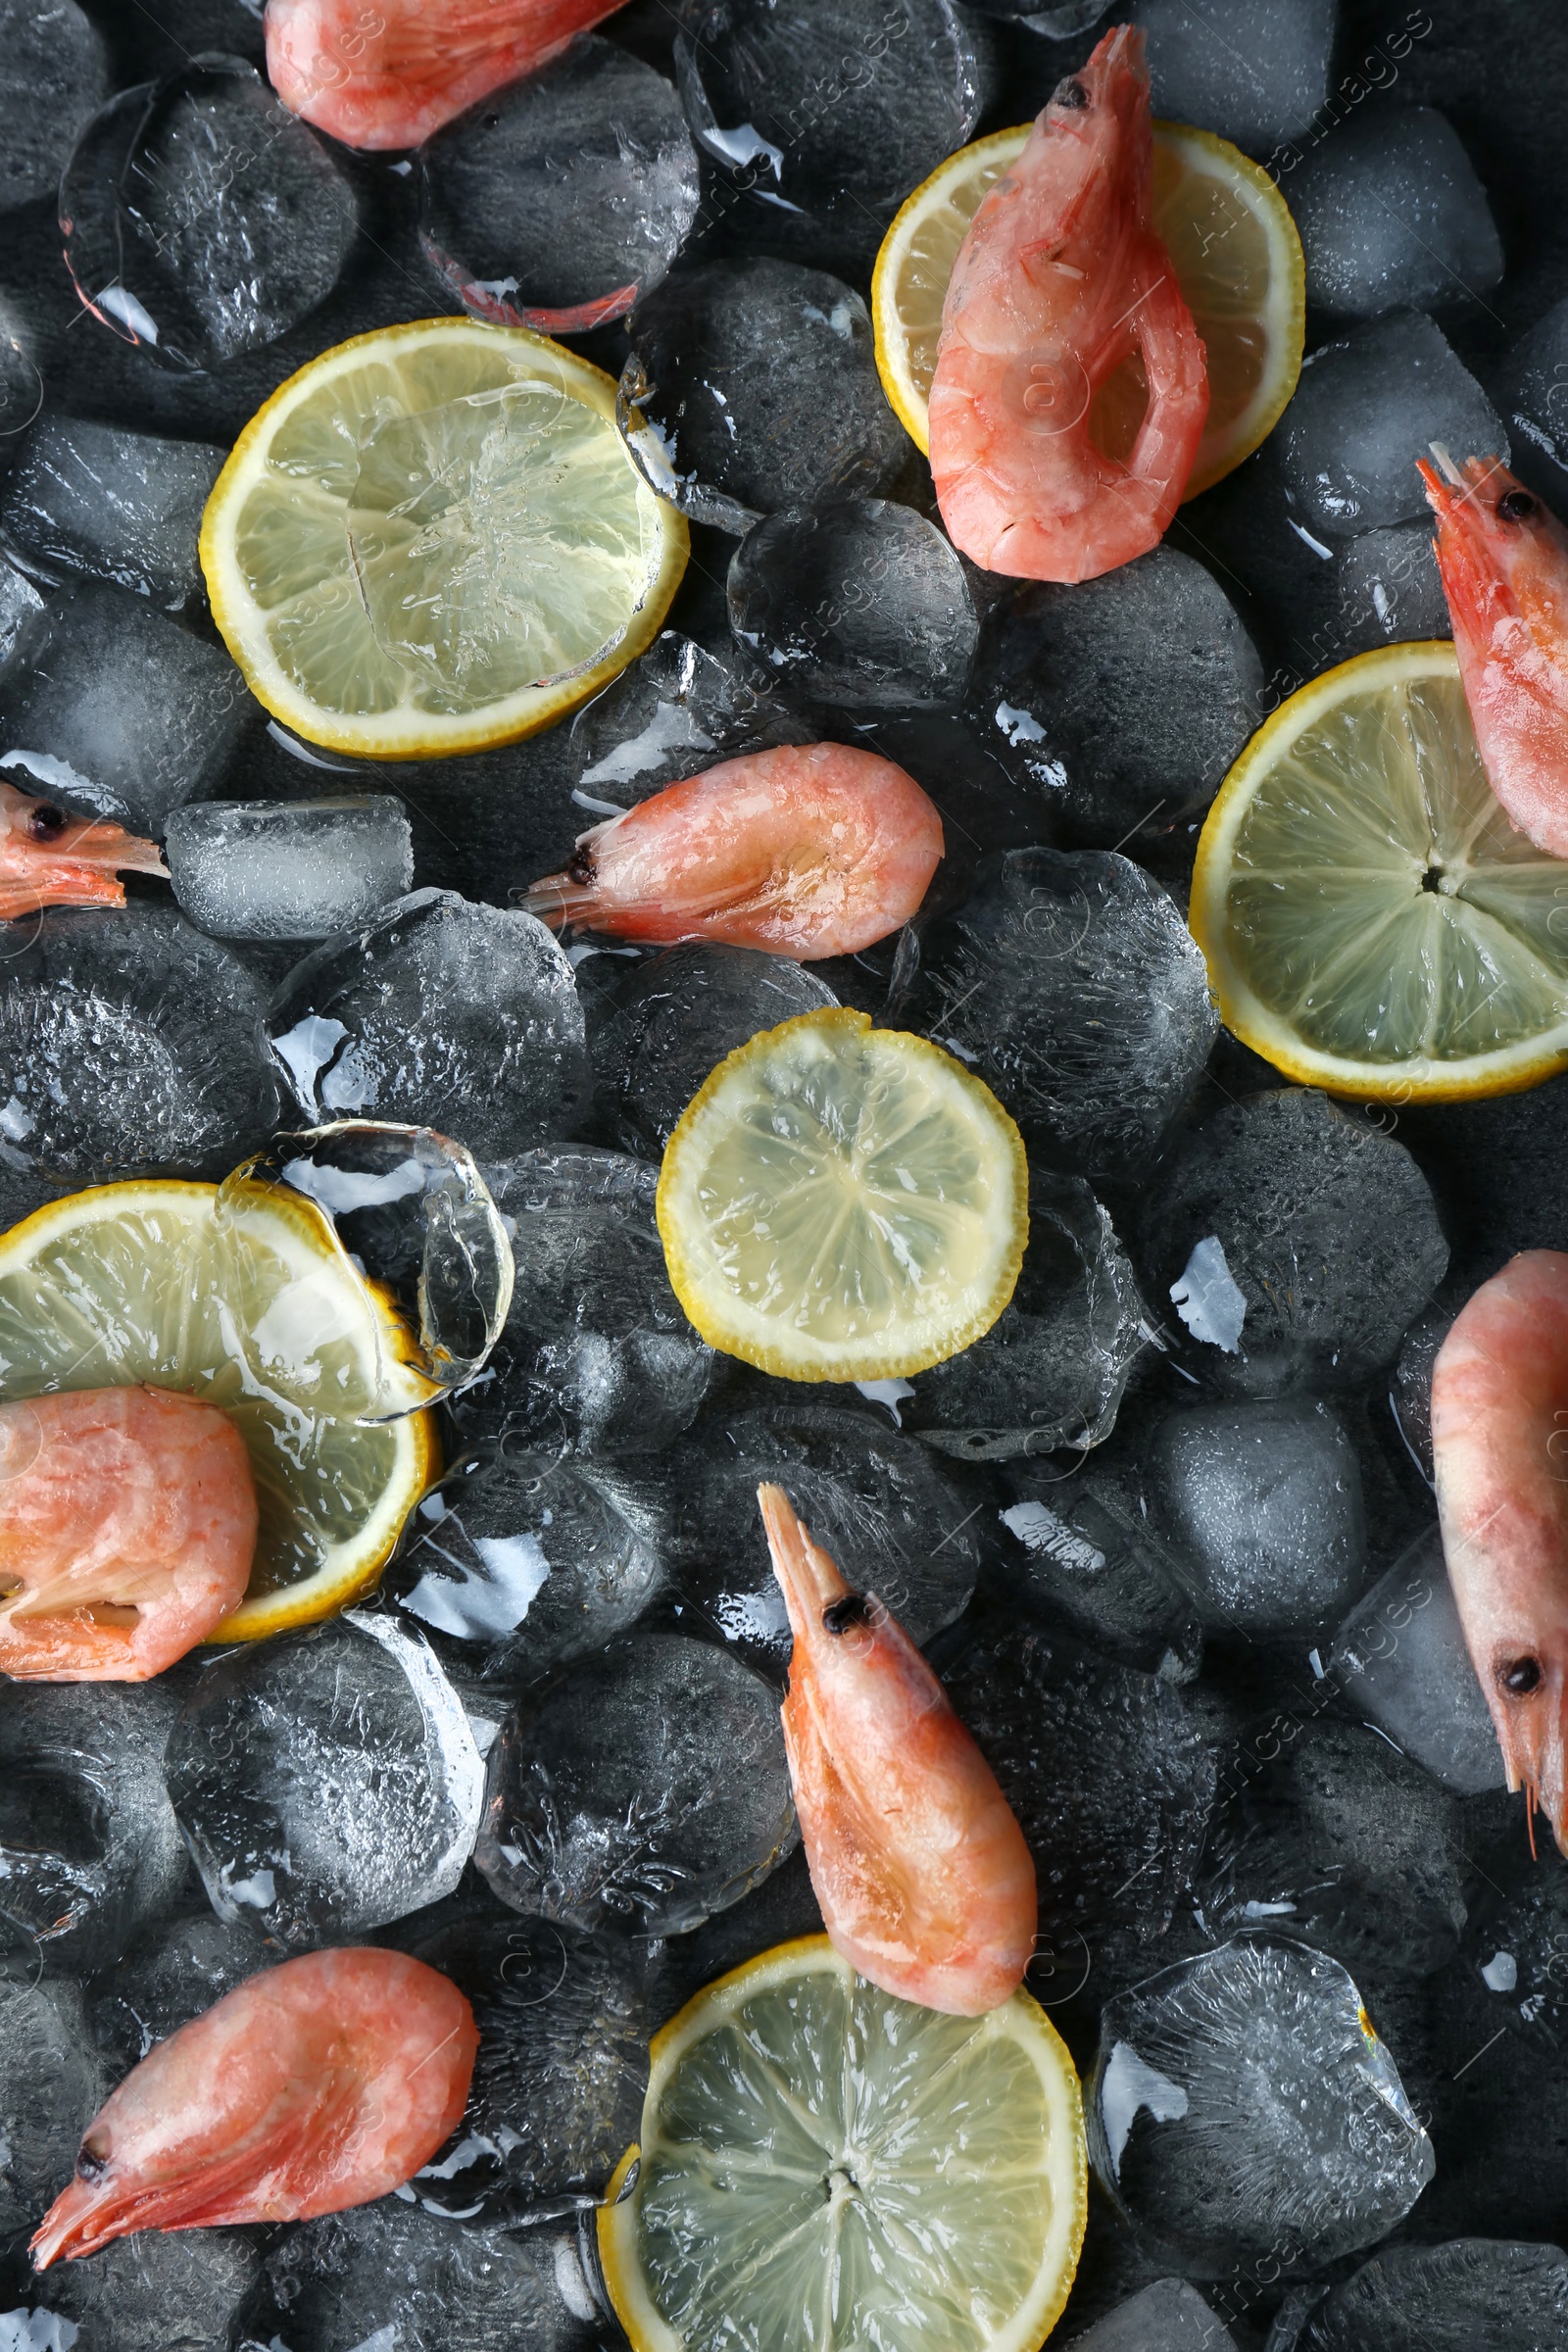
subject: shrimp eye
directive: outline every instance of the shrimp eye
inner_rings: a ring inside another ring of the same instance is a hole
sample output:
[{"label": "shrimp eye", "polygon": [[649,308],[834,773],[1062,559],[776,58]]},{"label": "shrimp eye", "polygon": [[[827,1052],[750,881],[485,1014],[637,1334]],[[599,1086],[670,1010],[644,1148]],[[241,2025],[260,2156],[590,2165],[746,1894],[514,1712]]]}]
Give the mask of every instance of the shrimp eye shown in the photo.
[{"label": "shrimp eye", "polygon": [[591,848],[579,847],[575,852],[566,869],[568,880],[585,888],[593,883],[595,871],[594,858]]},{"label": "shrimp eye", "polygon": [[1081,111],[1089,105],[1088,94],[1080,80],[1074,77],[1067,77],[1054,90],[1052,103],[1072,111]]},{"label": "shrimp eye", "polygon": [[81,2142],[75,2165],[75,2174],[82,2180],[95,2182],[103,2178],[109,2166],[109,2146],[106,2138],[100,2135],[96,2143],[90,2132]]},{"label": "shrimp eye", "polygon": [[825,1607],[821,1615],[824,1627],[831,1635],[840,1636],[854,1627],[869,1623],[869,1611],[865,1594],[851,1592]]},{"label": "shrimp eye", "polygon": [[69,821],[67,812],[55,805],[39,802],[29,809],[25,821],[27,833],[34,841],[45,842],[55,839],[66,827]]},{"label": "shrimp eye", "polygon": [[1540,1663],[1535,1657],[1527,1655],[1506,1663],[1498,1671],[1498,1680],[1504,1690],[1513,1695],[1528,1696],[1541,1687],[1543,1673]]},{"label": "shrimp eye", "polygon": [[1518,522],[1528,518],[1536,510],[1537,500],[1525,490],[1515,488],[1505,493],[1497,500],[1495,511],[1498,519],[1507,522]]}]

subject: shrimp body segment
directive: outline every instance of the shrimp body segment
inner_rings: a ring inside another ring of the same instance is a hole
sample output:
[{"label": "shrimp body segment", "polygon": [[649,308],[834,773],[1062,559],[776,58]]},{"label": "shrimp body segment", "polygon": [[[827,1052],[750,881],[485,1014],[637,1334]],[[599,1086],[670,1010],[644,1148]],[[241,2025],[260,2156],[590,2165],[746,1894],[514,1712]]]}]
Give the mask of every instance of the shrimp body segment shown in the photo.
[{"label": "shrimp body segment", "polygon": [[35,2268],[90,2254],[116,2237],[136,2231],[307,2219],[370,2201],[407,2181],[446,2139],[465,2110],[479,2036],[467,2001],[449,1980],[423,1963],[387,1949],[348,1948],[311,1953],[249,1979],[151,2051],[115,2090],[84,2132],[74,2179],[55,2201],[31,2242]]},{"label": "shrimp body segment", "polygon": [[[1173,517],[1193,466],[1209,406],[1205,352],[1152,221],[1150,86],[1142,33],[1124,25],[1105,34],[1083,71],[1059,84],[1015,163],[984,197],[959,252],[949,286],[929,405],[930,455],[942,517],[955,546],[990,571],[1049,581],[1077,582],[1100,575],[1153,548]],[[1148,408],[1125,465],[1099,450],[1091,435],[1091,409],[1097,389],[1136,350],[1150,385]]]},{"label": "shrimp body segment", "polygon": [[1523,1788],[1547,1814],[1560,1848],[1568,1853],[1568,1792],[1565,1788],[1564,1737],[1568,1705],[1568,1253],[1536,1250],[1516,1256],[1474,1294],[1454,1322],[1436,1359],[1432,1392],[1432,1422],[1437,1493],[1446,1557],[1471,1656],[1495,1725],[1511,1789]]},{"label": "shrimp body segment", "polygon": [[277,95],[292,112],[350,147],[378,150],[414,148],[490,92],[541,67],[578,33],[610,14],[617,0],[268,0],[265,16],[268,75]]},{"label": "shrimp body segment", "polygon": [[945,850],[941,818],[925,793],[900,766],[870,753],[831,743],[764,751],[726,761],[667,788],[580,837],[570,868],[534,884],[521,903],[549,923],[570,922],[646,944],[701,939],[768,951],[806,960],[858,953],[902,926],[917,909]]},{"label": "shrimp body segment", "polygon": [[157,844],[132,836],[109,820],[75,818],[60,807],[0,780],[0,920],[16,920],[48,906],[123,906],[126,897],[117,872],[133,870],[168,877]]},{"label": "shrimp body segment", "polygon": [[1429,501],[1438,518],[1437,557],[1451,619],[1463,686],[1488,782],[1516,826],[1548,856],[1568,858],[1568,529],[1496,460],[1468,459],[1461,469],[1437,451],[1442,470],[1418,460]]},{"label": "shrimp body segment", "polygon": [[257,1541],[258,1503],[247,1448],[237,1429],[218,1407],[153,1387],[127,1387],[41,1396],[0,1409],[0,1673],[33,1681],[146,1681],[185,1654],[238,1605],[246,1591]]},{"label": "shrimp body segment", "polygon": [[1020,1984],[1033,1949],[1037,1921],[1036,1871],[1023,1835],[989,1767],[918,1649],[874,1597],[855,1592],[799,1520],[781,1489],[764,1484],[758,1494],[776,1575],[785,1594],[794,1640],[783,1726],[796,1802],[811,1879],[833,1945],[866,1980],[899,1997],[952,2014],[979,2016],[1003,2004]]}]

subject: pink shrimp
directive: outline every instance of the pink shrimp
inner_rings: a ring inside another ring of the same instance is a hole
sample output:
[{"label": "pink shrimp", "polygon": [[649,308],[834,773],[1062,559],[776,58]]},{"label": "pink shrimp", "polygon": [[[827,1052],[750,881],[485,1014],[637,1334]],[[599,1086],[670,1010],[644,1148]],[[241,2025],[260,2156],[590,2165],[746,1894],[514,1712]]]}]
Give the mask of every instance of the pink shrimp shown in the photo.
[{"label": "pink shrimp", "polygon": [[[990,571],[1070,583],[1101,575],[1155,546],[1175,513],[1197,453],[1209,406],[1205,353],[1152,222],[1150,85],[1141,31],[1122,25],[1104,35],[1085,68],[1059,85],[1015,163],[984,197],[959,252],[949,286],[929,408],[930,455],[942,517],[956,546]],[[1149,384],[1149,404],[1125,465],[1095,446],[1090,410],[1099,386],[1136,350],[1141,353]]]},{"label": "pink shrimp", "polygon": [[1549,856],[1568,858],[1568,529],[1497,460],[1469,458],[1461,472],[1446,451],[1433,448],[1443,471],[1417,460],[1438,523],[1437,556],[1452,624],[1460,673],[1481,759],[1493,791],[1518,829]]},{"label": "pink shrimp", "polygon": [[302,2220],[371,2201],[409,2180],[450,2135],[466,2107],[478,2039],[469,2004],[453,1983],[428,1965],[389,1949],[345,1948],[310,1953],[251,1978],[148,2053],[112,2094],[83,2134],[74,2178],[53,2204],[31,2241],[35,2268],[86,2255],[130,2232]]},{"label": "pink shrimp", "polygon": [[775,1572],[785,1594],[794,1641],[783,1725],[793,1788],[813,1887],[833,1945],[863,1977],[895,1995],[952,2014],[977,2016],[1003,2004],[1020,1984],[1033,1948],[1037,1923],[1036,1872],[1021,1830],[984,1759],[919,1651],[874,1596],[857,1593],[800,1522],[781,1488],[763,1484],[758,1493]]},{"label": "pink shrimp", "polygon": [[246,1589],[258,1534],[258,1502],[244,1439],[221,1411],[197,1399],[153,1388],[128,1387],[50,1395],[0,1406],[0,1672],[30,1681],[146,1681],[186,1653],[237,1606]]},{"label": "pink shrimp", "polygon": [[569,868],[534,884],[520,903],[549,923],[571,922],[651,945],[697,938],[765,950],[806,960],[858,953],[899,928],[916,911],[945,850],[941,817],[925,794],[900,766],[871,753],[827,743],[764,751],[727,761],[672,786],[581,836]]},{"label": "pink shrimp", "polygon": [[124,905],[125,895],[116,869],[147,872],[168,878],[157,844],[132,836],[109,820],[76,818],[53,804],[0,780],[0,920],[15,920],[47,906],[83,906]]},{"label": "pink shrimp", "polygon": [[348,146],[375,150],[414,148],[490,92],[540,68],[581,32],[608,16],[621,0],[267,0],[265,23],[269,78],[285,107]]},{"label": "pink shrimp", "polygon": [[1565,1789],[1564,1738],[1568,1720],[1568,1493],[1563,1456],[1568,1453],[1568,1252],[1534,1250],[1516,1256],[1472,1296],[1450,1329],[1435,1362],[1432,1390],[1432,1423],[1437,1494],[1446,1558],[1471,1656],[1496,1729],[1510,1787],[1545,1810],[1560,1848],[1568,1853],[1568,1793]]}]

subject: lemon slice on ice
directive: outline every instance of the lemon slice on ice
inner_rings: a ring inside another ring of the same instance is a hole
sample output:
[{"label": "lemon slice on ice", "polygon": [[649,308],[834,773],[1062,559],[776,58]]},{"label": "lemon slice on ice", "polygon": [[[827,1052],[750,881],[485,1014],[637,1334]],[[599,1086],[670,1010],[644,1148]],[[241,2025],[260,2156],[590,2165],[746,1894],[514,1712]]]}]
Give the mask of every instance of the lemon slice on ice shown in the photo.
[{"label": "lemon slice on ice", "polygon": [[[1210,411],[1185,496],[1193,497],[1231,470],[1266,437],[1290,400],[1299,373],[1304,336],[1304,270],[1299,241],[1284,198],[1263,170],[1216,134],[1174,123],[1154,123],[1153,219],[1206,349]],[[928,451],[927,398],[935,368],[942,310],[957,252],[984,195],[1020,153],[1032,125],[996,133],[954,154],[908,198],[892,223],[879,253],[873,279],[872,310],[879,371],[891,404],[921,451]],[[1097,396],[1091,428],[1098,445],[1116,457],[1129,452],[1148,397],[1142,363],[1135,358],[1115,372]]]},{"label": "lemon slice on ice", "polygon": [[[640,2148],[628,2151],[597,2222],[606,2285],[635,2352],[820,2352],[892,2343],[951,2352],[1035,2352],[1064,2306],[1086,2227],[1086,2161],[1079,2085],[1067,2051],[1038,2004],[1022,1991],[980,2020],[950,2017],[898,2000],[860,1980],[822,1936],[770,1950],[706,1988],[654,2039]],[[614,2197],[639,2153],[637,2185],[619,2204]]]},{"label": "lemon slice on ice", "polygon": [[242,432],[206,507],[200,550],[215,620],[253,693],[279,719],[313,743],[375,759],[438,758],[515,740],[553,723],[616,675],[656,636],[686,564],[685,519],[642,483],[616,431],[614,381],[564,348],[526,331],[451,318],[389,327],[331,348],[284,382]]},{"label": "lemon slice on ice", "polygon": [[251,1639],[315,1621],[341,1608],[375,1583],[409,1513],[438,1469],[431,1416],[421,1409],[389,1421],[360,1421],[429,1392],[408,1362],[412,1343],[388,1302],[360,1277],[318,1208],[277,1189],[230,1179],[221,1196],[216,1185],[153,1179],[99,1187],[47,1205],[0,1237],[0,1395],[7,1402],[42,1393],[148,1383],[190,1394],[226,1411],[246,1440],[261,1509],[260,1537],[247,1597],[211,1640]]},{"label": "lemon slice on ice", "polygon": [[1568,1063],[1568,863],[1545,857],[1513,828],[1482,770],[1452,644],[1434,641],[1382,648],[1334,668],[1301,689],[1268,719],[1233,768],[1206,819],[1198,853],[1189,922],[1207,959],[1211,989],[1228,1027],[1292,1079],[1350,1097],[1396,1102],[1463,1100],[1530,1087]]},{"label": "lemon slice on ice", "polygon": [[708,1343],[780,1376],[808,1381],[905,1377],[953,1355],[989,1330],[1013,1294],[1028,1234],[1027,1168],[1018,1130],[993,1095],[952,1056],[920,1036],[874,1028],[862,1012],[837,1008],[804,1015],[755,1037],[716,1067],[683,1113],[664,1152],[656,1207],[671,1282],[686,1313]]}]

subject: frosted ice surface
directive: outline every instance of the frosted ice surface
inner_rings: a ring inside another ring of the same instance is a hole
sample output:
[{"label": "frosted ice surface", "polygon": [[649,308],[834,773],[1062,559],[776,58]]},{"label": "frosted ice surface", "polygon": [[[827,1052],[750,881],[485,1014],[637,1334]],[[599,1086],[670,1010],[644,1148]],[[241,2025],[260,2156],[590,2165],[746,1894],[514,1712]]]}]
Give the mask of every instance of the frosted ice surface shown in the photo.
[{"label": "frosted ice surface", "polygon": [[771,671],[786,692],[852,710],[906,710],[956,703],[965,691],[980,628],[963,566],[940,529],[910,508],[878,498],[843,496],[780,509],[751,529],[731,560],[727,582],[730,622],[737,641]]},{"label": "frosted ice surface", "polygon": [[91,1990],[89,2018],[95,2041],[115,2075],[125,2073],[157,2043],[204,2012],[247,1979],[284,1957],[276,1945],[268,1943],[246,1914],[226,1923],[205,1910],[149,1929],[98,1978]]},{"label": "frosted ice surface", "polygon": [[[1356,1984],[1339,1963],[1293,1940],[1248,1936],[1160,1972],[1108,2003],[1102,2014],[1099,2057],[1086,2101],[1092,2163],[1102,2187],[1136,2226],[1197,2277],[1220,2277],[1237,2265],[1267,2258],[1286,2277],[1307,2274],[1385,2235],[1408,2211],[1436,2170],[1432,2145],[1410,2107],[1392,2057],[1368,2027]],[[1137,2106],[1118,2149],[1111,2127],[1124,2117],[1113,2067],[1120,2051],[1123,2081],[1133,2061],[1165,2083],[1163,2116],[1145,2100]]]},{"label": "frosted ice surface", "polygon": [[221,1920],[251,1919],[294,1951],[346,1940],[437,1900],[455,1887],[472,1843],[479,1813],[482,1769],[465,1712],[421,1635],[387,1616],[356,1614],[308,1633],[232,1653],[204,1671],[171,1738],[165,1766],[171,1797],[214,1909]]},{"label": "frosted ice surface", "polygon": [[760,749],[816,740],[811,728],[777,698],[768,679],[745,674],[751,665],[730,640],[726,626],[720,658],[686,637],[667,631],[607,690],[580,710],[570,725],[570,747],[576,777],[574,801],[593,814],[612,813],[730,757]]},{"label": "frosted ice surface", "polygon": [[402,802],[389,795],[364,795],[285,803],[202,803],[173,812],[166,836],[166,852],[175,898],[190,920],[214,936],[232,939],[320,939],[369,920],[378,909],[410,892],[414,868],[412,835]]},{"label": "frosted ice surface", "polygon": [[0,555],[0,665],[4,664],[24,625],[43,609],[43,597],[30,581]]},{"label": "frosted ice surface", "polygon": [[1217,1347],[1229,1353],[1237,1353],[1246,1316],[1246,1298],[1230,1275],[1222,1245],[1212,1234],[1197,1242],[1182,1273],[1168,1293],[1181,1318],[1195,1339]]},{"label": "frosted ice surface", "polygon": [[1205,806],[1260,719],[1264,668],[1224,588],[1201,564],[1173,548],[1162,547],[1080,586],[1034,584],[1008,589],[988,614],[969,701],[970,718],[992,756],[1034,798],[1057,838],[1110,851],[1146,828],[1155,834]]},{"label": "frosted ice surface", "polygon": [[1318,2303],[1298,2334],[1270,2340],[1269,2352],[1470,2352],[1484,2342],[1488,2352],[1538,2352],[1568,2341],[1568,2259],[1559,2246],[1476,2236],[1438,2245],[1396,2245],[1382,2251]]},{"label": "frosted ice surface", "polygon": [[1033,1153],[1077,1175],[1144,1175],[1208,1057],[1218,1027],[1202,956],[1167,891],[1128,858],[1095,852],[1064,856],[1045,848],[1004,852],[963,906],[924,936],[916,997],[916,1025],[959,1055],[994,1091],[1018,1123]]},{"label": "frosted ice surface", "polygon": [[174,2231],[145,2230],[115,2241],[89,2261],[61,2263],[30,2286],[30,2333],[12,2346],[5,2336],[6,2317],[0,2317],[0,2352],[96,2352],[100,2345],[118,2352],[227,2352],[229,2322],[260,2273],[261,2249],[256,2232],[204,2228]]},{"label": "frosted ice surface", "polygon": [[1155,1475],[1180,1544],[1174,1556],[1201,1623],[1209,1630],[1252,1634],[1317,1631],[1335,1623],[1362,1587],[1366,1566],[1366,1535],[1359,1465],[1351,1441],[1327,1404],[1302,1397],[1197,1406],[1171,1415],[1159,1428],[1154,1445]]},{"label": "frosted ice surface", "polygon": [[107,585],[83,582],[62,591],[22,630],[0,673],[0,767],[22,790],[40,788],[84,813],[106,815],[138,835],[159,835],[171,810],[217,783],[239,739],[250,706],[242,678],[225,652],[181,628],[140,597]]},{"label": "frosted ice surface", "polygon": [[[841,280],[823,271],[760,256],[682,268],[639,306],[628,327],[634,355],[622,377],[622,392],[657,435],[665,472],[673,476],[677,503],[694,517],[741,531],[760,514],[814,502],[837,492],[876,492],[887,487],[903,462],[907,442],[882,392],[876,369],[870,318],[862,299]],[[635,455],[644,436],[627,436]]]},{"label": "frosted ice surface", "polygon": [[1365,532],[1337,547],[1337,567],[1342,615],[1348,631],[1345,651],[1367,650],[1384,644],[1451,636],[1451,623],[1434,550],[1431,518]]},{"label": "frosted ice surface", "polygon": [[45,2208],[72,2175],[80,2134],[100,2103],[105,2083],[85,2027],[79,1993],[71,1982],[32,1984],[0,1974],[0,2230],[7,2238],[32,2230]]},{"label": "frosted ice surface", "polygon": [[1071,2337],[1063,2352],[1234,2352],[1234,2338],[1190,2282],[1172,2278],[1158,2280],[1116,2307],[1084,2334]]},{"label": "frosted ice surface", "polygon": [[16,556],[46,578],[82,573],[133,591],[169,608],[182,604],[201,585],[198,540],[204,508],[227,453],[205,443],[171,440],[77,418],[50,415],[37,420],[24,439],[0,499],[0,537]]},{"label": "frosted ice surface", "polygon": [[656,70],[610,41],[587,33],[532,73],[491,95],[428,140],[418,155],[423,243],[434,266],[472,314],[560,332],[586,328],[621,315],[663,278],[695,219],[699,195],[697,158],[675,92]]},{"label": "frosted ice surface", "polygon": [[53,194],[79,129],[101,102],[109,87],[109,63],[103,38],[83,10],[67,0],[0,0],[0,213]]},{"label": "frosted ice surface", "polygon": [[1132,19],[1147,31],[1155,115],[1218,132],[1250,152],[1263,156],[1304,138],[1329,96],[1329,74],[1336,23],[1336,0],[1140,0]]},{"label": "frosted ice surface", "polygon": [[1503,361],[1489,385],[1512,442],[1514,467],[1561,514],[1568,505],[1568,296],[1549,308]]},{"label": "frosted ice surface", "polygon": [[1341,1626],[1327,1663],[1348,1706],[1449,1788],[1466,1796],[1504,1786],[1504,1771],[1494,1728],[1468,1651],[1444,1558],[1441,1536],[1435,1525],[1365,1593]]},{"label": "frosted ice surface", "polygon": [[656,1936],[685,1932],[741,1897],[781,1860],[797,1835],[774,1687],[729,1651],[677,1634],[632,1634],[520,1698],[490,1751],[485,1813],[474,1859],[496,1893],[514,1908],[587,1930],[610,1927]]},{"label": "frosted ice surface", "polygon": [[272,1050],[306,1116],[318,1122],[358,1114],[434,1128],[466,1145],[479,1158],[500,1157],[573,1127],[588,1092],[583,1018],[567,956],[542,923],[521,911],[469,902],[451,892],[422,889],[385,907],[362,929],[327,943],[297,965],[272,1001],[266,1023]]},{"label": "frosted ice surface", "polygon": [[1186,1144],[1157,1185],[1147,1217],[1144,1258],[1152,1297],[1164,1299],[1182,1277],[1200,1241],[1218,1240],[1230,1278],[1246,1299],[1237,1354],[1204,1344],[1187,1358],[1195,1372],[1228,1390],[1271,1395],[1301,1386],[1352,1387],[1394,1359],[1403,1333],[1429,1298],[1447,1266],[1447,1248],[1426,1179],[1404,1146],[1312,1089],[1280,1089],[1249,1097],[1216,1112]]},{"label": "frosted ice surface", "polygon": [[1396,308],[1441,308],[1487,293],[1502,275],[1503,253],[1484,189],[1455,131],[1445,116],[1426,106],[1368,109],[1342,123],[1289,174],[1287,197],[1304,248],[1307,301],[1328,313],[1365,318]]},{"label": "frosted ice surface", "polygon": [[1473,455],[1508,457],[1507,437],[1495,410],[1432,319],[1418,310],[1401,310],[1355,328],[1346,339],[1321,346],[1308,357],[1278,435],[1287,490],[1298,517],[1313,532],[1333,540],[1428,515],[1417,461],[1438,441],[1460,460]]}]

